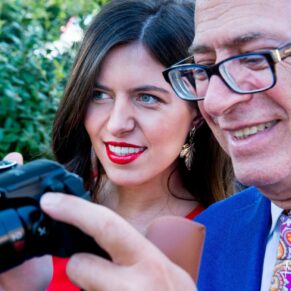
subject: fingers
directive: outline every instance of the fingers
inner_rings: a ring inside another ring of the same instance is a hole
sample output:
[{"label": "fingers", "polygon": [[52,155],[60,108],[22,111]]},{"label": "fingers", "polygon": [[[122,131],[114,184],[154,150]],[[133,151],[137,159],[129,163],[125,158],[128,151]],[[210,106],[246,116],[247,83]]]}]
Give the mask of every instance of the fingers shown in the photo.
[{"label": "fingers", "polygon": [[89,235],[93,237],[98,244],[110,254],[113,260],[112,262],[91,254],[76,254],[69,260],[68,269],[68,274],[72,281],[84,289],[90,291],[111,291],[128,290],[126,291],[145,290],[159,291],[178,290],[191,291],[196,289],[195,285],[189,274],[173,263],[151,243],[134,229],[124,220],[112,211],[104,207],[84,200],[74,196],[63,194],[50,193],[44,195],[41,200],[41,206],[44,211],[53,218],[73,225],[79,228]]},{"label": "fingers", "polygon": [[126,275],[124,267],[120,265],[116,265],[109,261],[93,255],[89,254],[75,254],[69,261],[67,265],[67,273],[71,281],[75,284],[81,287],[85,290],[100,290],[104,291],[121,290],[126,290],[120,287],[121,282],[120,278],[124,279]]},{"label": "fingers", "polygon": [[[89,254],[75,254],[69,261],[67,268],[67,274],[74,283],[83,289],[89,291],[121,291],[119,290],[134,291],[138,290],[140,291],[147,290],[156,291],[181,291],[193,291],[197,289],[193,281],[187,273],[172,263],[160,253],[150,256],[144,255],[140,261],[131,266],[126,266],[118,265]],[[142,246],[137,246],[138,251],[143,252]]]},{"label": "fingers", "polygon": [[41,207],[45,212],[55,219],[74,225],[90,236],[94,238],[99,245],[110,254],[115,263],[125,265],[131,265],[138,261],[141,255],[139,244],[144,246],[143,252],[151,254],[158,251],[156,247],[149,243],[143,243],[148,241],[123,219],[106,207],[91,203],[80,198],[69,195],[53,193],[50,193],[43,196],[41,200]]},{"label": "fingers", "polygon": [[16,152],[12,152],[8,154],[4,157],[4,160],[11,161],[13,161],[19,164],[23,164],[23,158],[21,154]]},{"label": "fingers", "polygon": [[42,256],[44,257],[36,258],[32,259],[16,267],[5,272],[0,274],[0,291],[15,290],[29,291],[34,290],[45,290],[49,284],[52,276],[52,262],[50,256]]}]

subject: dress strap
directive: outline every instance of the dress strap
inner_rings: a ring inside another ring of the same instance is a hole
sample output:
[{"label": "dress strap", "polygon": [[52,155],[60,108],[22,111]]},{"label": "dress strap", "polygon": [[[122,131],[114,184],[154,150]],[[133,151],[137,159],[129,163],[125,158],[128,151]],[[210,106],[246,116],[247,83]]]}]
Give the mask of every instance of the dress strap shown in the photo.
[{"label": "dress strap", "polygon": [[194,208],[187,216],[186,214],[186,218],[191,219],[191,220],[199,214],[204,210],[204,207],[203,206],[199,204],[196,208]]}]

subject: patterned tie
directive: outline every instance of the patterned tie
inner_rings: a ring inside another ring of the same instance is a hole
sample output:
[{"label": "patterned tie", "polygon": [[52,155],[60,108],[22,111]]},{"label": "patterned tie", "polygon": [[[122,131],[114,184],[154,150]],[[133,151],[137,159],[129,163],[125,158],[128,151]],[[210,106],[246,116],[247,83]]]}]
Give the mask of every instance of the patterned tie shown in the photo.
[{"label": "patterned tie", "polygon": [[282,214],[280,218],[282,223],[280,230],[280,238],[279,243],[276,263],[274,268],[273,275],[271,283],[270,291],[287,291],[291,290],[291,211],[288,215]]}]

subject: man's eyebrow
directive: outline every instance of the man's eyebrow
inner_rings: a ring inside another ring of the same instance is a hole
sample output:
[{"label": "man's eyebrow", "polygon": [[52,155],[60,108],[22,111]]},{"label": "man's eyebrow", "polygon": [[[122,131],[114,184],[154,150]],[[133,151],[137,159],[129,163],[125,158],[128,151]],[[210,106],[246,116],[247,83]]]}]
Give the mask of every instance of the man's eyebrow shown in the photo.
[{"label": "man's eyebrow", "polygon": [[[239,47],[251,42],[259,39],[266,38],[266,34],[254,32],[251,32],[235,37],[232,39],[221,45],[224,47],[228,48]],[[190,47],[188,51],[190,55],[199,54],[203,54],[211,52],[213,52],[213,48],[207,45],[194,45],[194,42]]]},{"label": "man's eyebrow", "polygon": [[190,56],[195,54],[204,53],[210,52],[213,51],[210,46],[202,45],[197,45],[197,46],[192,44],[189,48],[188,51],[188,52]]},{"label": "man's eyebrow", "polygon": [[262,33],[254,32],[249,32],[251,33],[247,33],[234,38],[231,42],[230,46],[241,46],[248,43],[264,38],[266,38],[266,35]]}]

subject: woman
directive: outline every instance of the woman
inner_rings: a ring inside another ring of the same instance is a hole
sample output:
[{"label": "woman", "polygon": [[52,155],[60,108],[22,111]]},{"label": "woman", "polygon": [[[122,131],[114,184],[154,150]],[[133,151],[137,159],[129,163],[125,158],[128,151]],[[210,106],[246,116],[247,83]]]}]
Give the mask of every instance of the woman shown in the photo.
[{"label": "woman", "polygon": [[[166,215],[177,215],[192,218],[211,203],[224,198],[231,192],[232,173],[228,159],[219,147],[206,124],[202,120],[195,103],[180,100],[163,79],[162,71],[179,60],[185,58],[194,35],[193,21],[194,13],[193,0],[186,1],[172,0],[164,1],[146,0],[113,0],[102,9],[92,22],[86,33],[75,62],[73,70],[54,122],[53,131],[53,149],[57,160],[69,169],[83,177],[87,188],[91,190],[93,200],[112,209],[122,216],[143,233],[154,218]],[[66,260],[54,258],[55,270],[54,277],[49,290],[68,290],[69,285],[62,285],[60,276],[64,272]]]}]

